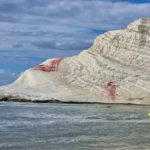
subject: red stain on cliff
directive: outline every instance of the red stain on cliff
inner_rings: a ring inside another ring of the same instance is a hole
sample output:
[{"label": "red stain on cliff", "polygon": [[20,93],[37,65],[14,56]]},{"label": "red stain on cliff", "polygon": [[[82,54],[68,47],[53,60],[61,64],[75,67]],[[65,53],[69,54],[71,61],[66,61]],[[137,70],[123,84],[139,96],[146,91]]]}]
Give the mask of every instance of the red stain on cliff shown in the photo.
[{"label": "red stain on cliff", "polygon": [[107,96],[114,102],[115,102],[116,96],[116,86],[113,82],[109,82],[108,84],[107,82],[106,92],[107,90]]},{"label": "red stain on cliff", "polygon": [[46,72],[57,72],[59,70],[59,66],[60,62],[65,58],[58,58],[56,59],[55,59],[51,61],[49,61],[51,62],[47,65],[42,64],[37,66],[32,69],[34,70],[40,70]]}]

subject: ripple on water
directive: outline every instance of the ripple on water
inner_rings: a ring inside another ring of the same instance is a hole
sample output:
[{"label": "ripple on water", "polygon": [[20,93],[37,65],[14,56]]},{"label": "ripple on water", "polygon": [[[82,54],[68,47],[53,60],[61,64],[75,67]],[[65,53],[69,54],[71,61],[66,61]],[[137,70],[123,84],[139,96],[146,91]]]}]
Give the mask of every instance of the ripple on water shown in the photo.
[{"label": "ripple on water", "polygon": [[150,142],[150,118],[146,115],[150,110],[150,106],[114,106],[108,107],[108,105],[91,105],[87,104],[83,105],[69,104],[43,104],[21,103],[0,103],[0,149],[5,150],[15,150],[20,149],[35,150],[47,150],[51,149],[56,150],[68,150],[72,149],[91,150],[108,149],[114,150],[119,149],[123,150],[136,149],[149,149],[150,147],[149,140]]}]

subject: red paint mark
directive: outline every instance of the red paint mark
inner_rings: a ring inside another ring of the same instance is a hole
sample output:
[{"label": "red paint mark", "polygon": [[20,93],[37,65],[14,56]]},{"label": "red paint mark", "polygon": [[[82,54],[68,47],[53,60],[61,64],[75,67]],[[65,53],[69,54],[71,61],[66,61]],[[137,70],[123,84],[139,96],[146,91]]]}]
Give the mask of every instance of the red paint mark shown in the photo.
[{"label": "red paint mark", "polygon": [[46,72],[57,72],[58,71],[60,62],[65,58],[58,58],[56,59],[55,59],[51,61],[49,61],[51,62],[47,65],[42,64],[37,66],[32,69],[34,70],[40,70]]},{"label": "red paint mark", "polygon": [[107,95],[110,99],[111,98],[112,101],[115,102],[116,96],[116,86],[113,82],[109,82],[108,84],[107,82],[106,92],[107,90]]}]

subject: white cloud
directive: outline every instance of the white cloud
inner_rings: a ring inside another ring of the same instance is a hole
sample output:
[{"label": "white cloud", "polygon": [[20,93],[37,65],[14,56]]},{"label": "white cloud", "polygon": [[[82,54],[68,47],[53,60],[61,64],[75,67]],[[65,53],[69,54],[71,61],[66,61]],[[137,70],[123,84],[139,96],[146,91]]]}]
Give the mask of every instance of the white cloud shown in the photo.
[{"label": "white cloud", "polygon": [[0,69],[0,74],[4,74],[6,72],[2,69]]},{"label": "white cloud", "polygon": [[16,77],[16,73],[8,71],[9,70],[0,69],[0,75],[5,75],[13,77]]},{"label": "white cloud", "polygon": [[[121,28],[128,24],[131,21],[138,18],[142,17],[146,17],[150,16],[149,13],[150,7],[150,3],[137,4],[133,3],[125,2],[121,2],[101,1],[83,1],[77,0],[79,1],[72,1],[68,0],[66,1],[58,2],[57,0],[54,4],[50,4],[50,9],[48,6],[47,11],[49,11],[49,20],[53,21],[53,20],[60,22],[58,23],[69,25],[82,27],[95,28],[107,30],[119,28]],[[61,14],[66,13],[67,9],[68,11],[68,16],[62,19],[59,16]],[[74,10],[75,7],[78,10],[78,14],[71,14]],[[55,11],[55,16],[53,13],[54,9]],[[50,13],[51,14],[53,15],[51,17]],[[58,20],[57,19],[57,17],[59,17]]]}]

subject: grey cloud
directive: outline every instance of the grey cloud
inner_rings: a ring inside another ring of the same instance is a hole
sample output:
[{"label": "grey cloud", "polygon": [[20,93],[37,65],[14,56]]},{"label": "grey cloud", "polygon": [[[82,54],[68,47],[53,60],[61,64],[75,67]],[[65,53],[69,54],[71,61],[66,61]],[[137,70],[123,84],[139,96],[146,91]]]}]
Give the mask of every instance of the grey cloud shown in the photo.
[{"label": "grey cloud", "polygon": [[120,27],[124,27],[126,24],[135,19],[141,17],[148,17],[149,15],[150,3],[145,4],[133,4],[128,2],[114,1],[113,2],[108,0],[106,1],[98,0],[100,1],[94,0],[78,0],[74,1],[70,0],[43,0],[20,0],[19,2],[17,1],[11,2],[5,1],[7,2],[3,1],[0,3],[0,13],[6,14],[5,15],[5,16],[9,15],[9,17],[12,16],[11,19],[2,19],[5,21],[16,21],[14,17],[19,17],[18,22],[25,24],[42,24],[40,23],[47,25],[51,24],[56,25],[56,24],[63,25],[83,27],[89,27],[95,29],[101,29],[106,30],[115,29]]},{"label": "grey cloud", "polygon": [[32,44],[37,47],[40,48],[41,48],[44,49],[42,48],[47,49],[56,49],[56,44],[54,42],[44,41],[39,41],[37,42],[33,42]]},{"label": "grey cloud", "polygon": [[6,14],[11,13],[15,13],[22,12],[22,10],[21,5],[18,5],[14,3],[8,2],[4,2],[6,3],[0,3],[0,12],[3,13],[8,13]]},{"label": "grey cloud", "polygon": [[68,41],[58,42],[54,41],[56,42],[44,41],[33,42],[32,44],[37,47],[41,49],[51,49],[56,50],[54,49],[61,50],[81,50],[89,48],[91,46],[91,42],[89,41],[79,41],[75,40],[77,41]]},{"label": "grey cloud", "polygon": [[46,32],[42,31],[11,31],[10,30],[9,35],[20,36],[42,36],[48,34]]},{"label": "grey cloud", "polygon": [[41,0],[23,0],[25,5],[27,5],[29,7],[42,6],[46,6],[48,4],[53,2],[54,1],[58,1],[56,0],[43,0],[45,1]]},{"label": "grey cloud", "polygon": [[21,48],[25,45],[21,44],[17,43],[18,44],[15,44],[11,47],[16,48]]},{"label": "grey cloud", "polygon": [[54,9],[52,8],[56,6],[55,5],[49,8],[47,8],[47,13],[45,14],[51,17],[62,18],[68,18],[72,17],[77,16],[80,14],[80,9],[76,6],[69,7],[61,6],[57,5],[60,6],[56,9]]},{"label": "grey cloud", "polygon": [[3,14],[5,15],[1,15],[0,13],[0,22],[10,22],[15,23],[13,22],[18,22],[18,19],[20,18],[16,17]]}]

